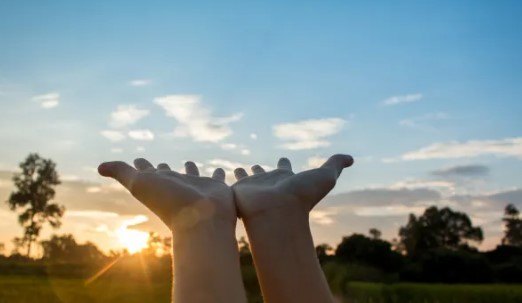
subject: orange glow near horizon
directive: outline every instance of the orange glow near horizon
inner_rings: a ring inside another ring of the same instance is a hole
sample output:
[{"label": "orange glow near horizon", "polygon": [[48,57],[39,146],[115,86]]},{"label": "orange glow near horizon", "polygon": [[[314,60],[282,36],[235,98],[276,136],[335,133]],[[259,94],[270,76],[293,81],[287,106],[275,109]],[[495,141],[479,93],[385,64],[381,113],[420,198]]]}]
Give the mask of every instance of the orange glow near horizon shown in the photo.
[{"label": "orange glow near horizon", "polygon": [[144,216],[137,216],[130,220],[125,221],[116,231],[116,235],[119,242],[131,255],[142,250],[148,246],[149,234],[145,232],[138,230],[129,228],[129,226],[135,225],[144,222],[148,220],[148,218]]}]

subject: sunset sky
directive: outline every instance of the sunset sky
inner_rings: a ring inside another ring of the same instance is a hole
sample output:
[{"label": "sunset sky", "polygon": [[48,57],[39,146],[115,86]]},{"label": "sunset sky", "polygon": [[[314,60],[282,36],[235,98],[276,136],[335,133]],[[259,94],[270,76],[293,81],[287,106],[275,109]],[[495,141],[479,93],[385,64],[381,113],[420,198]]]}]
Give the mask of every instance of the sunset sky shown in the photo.
[{"label": "sunset sky", "polygon": [[[420,213],[429,205],[447,206],[469,213],[474,223],[483,227],[486,239],[480,248],[487,249],[499,243],[502,233],[501,215],[507,202],[522,208],[522,17],[522,1],[395,1],[391,2],[321,1],[83,1],[1,1],[0,10],[0,241],[9,244],[13,237],[23,235],[17,219],[5,203],[12,188],[11,175],[30,151],[57,162],[62,182],[55,200],[68,208],[59,233],[73,233],[79,241],[93,241],[105,250],[122,248],[116,232],[123,227],[168,234],[161,222],[117,185],[98,176],[95,169],[100,162],[145,157],[155,164],[163,161],[180,170],[185,160],[195,160],[205,175],[218,166],[230,172],[236,167],[258,164],[274,167],[280,155],[291,158],[297,171],[320,165],[325,158],[334,153],[351,153],[356,164],[344,172],[336,188],[311,215],[316,243],[338,244],[342,236],[378,227],[387,240],[396,237],[399,226],[406,224],[408,213]],[[53,231],[46,226],[43,239]]]}]

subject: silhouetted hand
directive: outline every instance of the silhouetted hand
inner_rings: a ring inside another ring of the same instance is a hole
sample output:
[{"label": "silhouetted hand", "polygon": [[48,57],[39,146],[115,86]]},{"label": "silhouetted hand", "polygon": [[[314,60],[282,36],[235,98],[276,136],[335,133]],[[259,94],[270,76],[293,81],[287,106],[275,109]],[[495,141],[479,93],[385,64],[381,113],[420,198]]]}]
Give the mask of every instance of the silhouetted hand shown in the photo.
[{"label": "silhouetted hand", "polygon": [[276,169],[266,173],[261,166],[256,165],[251,168],[253,175],[249,176],[243,168],[235,169],[235,175],[238,182],[232,186],[239,214],[244,220],[248,220],[259,215],[265,215],[275,212],[279,213],[294,212],[306,214],[323,198],[332,190],[343,169],[353,164],[353,158],[348,155],[333,155],[319,168],[313,169],[296,174],[293,173],[290,161],[286,158],[280,158]]},{"label": "silhouetted hand", "polygon": [[156,168],[149,162],[142,158],[134,160],[134,168],[124,162],[119,161],[102,163],[98,169],[99,173],[104,176],[113,178],[123,185],[136,198],[155,213],[160,219],[172,229],[191,227],[203,221],[210,219],[226,220],[235,226],[237,217],[231,189],[224,183],[225,173],[223,169],[219,168],[214,171],[212,178],[199,176],[198,167],[191,161],[185,163],[186,175],[171,170],[167,164],[161,163]]}]

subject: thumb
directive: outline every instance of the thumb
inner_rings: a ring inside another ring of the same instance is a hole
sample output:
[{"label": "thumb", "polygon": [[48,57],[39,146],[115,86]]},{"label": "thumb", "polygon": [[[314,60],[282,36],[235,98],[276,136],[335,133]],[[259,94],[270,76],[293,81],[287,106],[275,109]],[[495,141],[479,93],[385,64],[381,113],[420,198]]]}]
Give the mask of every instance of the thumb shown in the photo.
[{"label": "thumb", "polygon": [[99,174],[103,176],[112,178],[116,180],[126,188],[130,190],[132,182],[137,174],[137,170],[126,163],[121,161],[114,161],[112,162],[105,162],[99,165],[98,170]]},{"label": "thumb", "polygon": [[339,154],[337,154],[332,156],[320,167],[325,168],[329,168],[335,171],[335,172],[338,178],[339,177],[344,168],[350,167],[354,162],[353,157],[349,155]]}]

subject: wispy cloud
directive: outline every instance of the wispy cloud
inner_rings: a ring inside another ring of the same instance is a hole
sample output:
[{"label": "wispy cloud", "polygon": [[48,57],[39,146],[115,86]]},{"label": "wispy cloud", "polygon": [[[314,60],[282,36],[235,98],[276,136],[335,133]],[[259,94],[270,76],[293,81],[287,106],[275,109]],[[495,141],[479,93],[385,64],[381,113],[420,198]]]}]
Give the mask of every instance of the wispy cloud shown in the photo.
[{"label": "wispy cloud", "polygon": [[32,100],[39,103],[41,107],[45,109],[49,109],[57,107],[59,104],[60,98],[60,94],[55,92],[51,92],[53,93],[42,94],[44,95],[38,95],[33,97]]},{"label": "wispy cloud", "polygon": [[383,103],[386,106],[391,106],[408,103],[416,102],[422,99],[423,95],[419,93],[415,93],[417,94],[410,94],[390,97],[384,100]]},{"label": "wispy cloud", "polygon": [[441,112],[431,113],[423,115],[405,119],[399,121],[399,125],[406,127],[424,129],[428,129],[433,130],[434,128],[429,124],[435,121],[445,120],[449,119],[449,115],[445,113]]},{"label": "wispy cloud", "polygon": [[229,124],[238,121],[242,118],[242,113],[238,113],[225,117],[214,117],[210,109],[203,106],[200,101],[200,96],[194,95],[170,95],[154,99],[155,103],[164,109],[167,115],[174,118],[179,124],[174,131],[174,135],[180,137],[189,137],[198,142],[210,142],[217,143],[230,136],[233,132]]},{"label": "wispy cloud", "polygon": [[490,170],[488,166],[475,164],[471,164],[469,165],[459,165],[445,168],[434,171],[431,173],[434,175],[446,177],[457,176],[471,177],[488,175]]},{"label": "wispy cloud", "polygon": [[140,130],[130,130],[128,133],[128,135],[131,139],[145,141],[150,141],[154,139],[154,133],[151,131],[147,129],[142,129]]},{"label": "wispy cloud", "polygon": [[496,140],[472,140],[464,142],[459,142],[455,141],[444,143],[435,143],[415,151],[408,152],[401,156],[401,160],[417,160],[440,159],[474,157],[484,155],[510,156],[522,158],[522,137],[517,137],[513,138],[509,138]]},{"label": "wispy cloud", "polygon": [[151,82],[150,80],[146,79],[137,79],[129,82],[129,85],[136,87],[141,87],[149,85]]},{"label": "wispy cloud", "polygon": [[333,210],[312,210],[310,213],[310,219],[311,221],[320,225],[330,225],[334,223],[335,223],[335,221],[333,217],[335,215],[335,211]]},{"label": "wispy cloud", "polygon": [[145,117],[149,114],[149,110],[139,108],[135,105],[119,105],[115,111],[111,113],[110,126],[117,128],[119,128],[134,124]]},{"label": "wispy cloud", "polygon": [[313,157],[308,158],[305,167],[305,169],[312,169],[317,168],[324,164],[324,162],[328,159],[324,157],[315,156],[311,156]]},{"label": "wispy cloud", "polygon": [[220,148],[223,150],[234,150],[239,152],[240,154],[245,155],[250,155],[251,153],[250,149],[246,148],[244,145],[232,143],[224,143],[220,145]]},{"label": "wispy cloud", "polygon": [[291,123],[280,124],[273,126],[274,135],[281,140],[287,141],[280,146],[284,149],[293,150],[299,150],[312,149],[329,146],[331,143],[327,140],[325,138],[338,133],[346,122],[345,120],[338,118],[326,118],[324,119],[312,119]]},{"label": "wispy cloud", "polygon": [[104,130],[100,132],[101,135],[107,139],[114,142],[118,142],[123,140],[125,139],[125,135],[122,132],[113,130]]}]

